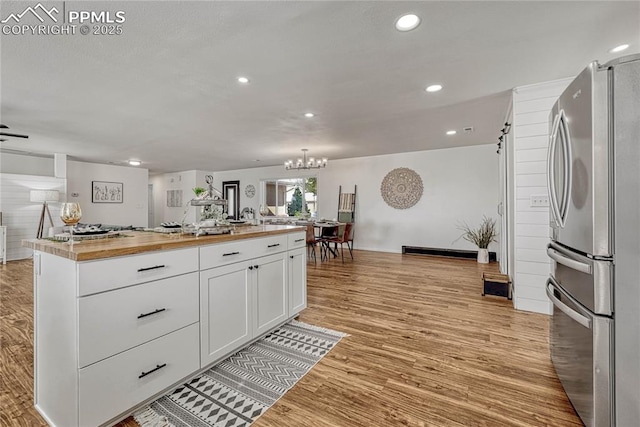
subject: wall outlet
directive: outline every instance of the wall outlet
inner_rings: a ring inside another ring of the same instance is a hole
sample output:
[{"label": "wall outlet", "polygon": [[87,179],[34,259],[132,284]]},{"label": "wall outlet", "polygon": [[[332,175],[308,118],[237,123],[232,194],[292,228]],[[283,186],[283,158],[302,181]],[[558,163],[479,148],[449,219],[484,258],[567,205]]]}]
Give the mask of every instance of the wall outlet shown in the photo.
[{"label": "wall outlet", "polygon": [[549,205],[549,199],[548,195],[531,195],[530,198],[530,207],[548,207]]}]

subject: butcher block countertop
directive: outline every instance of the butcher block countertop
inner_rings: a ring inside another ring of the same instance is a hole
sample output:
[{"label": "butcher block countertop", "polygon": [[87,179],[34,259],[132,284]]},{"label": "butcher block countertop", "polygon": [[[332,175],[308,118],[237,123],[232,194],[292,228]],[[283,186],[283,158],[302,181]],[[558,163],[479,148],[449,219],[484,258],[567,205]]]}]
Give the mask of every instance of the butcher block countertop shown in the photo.
[{"label": "butcher block countertop", "polygon": [[304,231],[305,227],[281,225],[260,225],[256,226],[239,227],[230,234],[196,236],[187,234],[181,235],[149,232],[131,231],[122,232],[122,237],[81,241],[70,244],[66,242],[58,242],[35,239],[22,241],[22,246],[35,250],[55,255],[76,261],[85,261],[137,254],[148,252],[214,244],[238,240],[290,233],[296,231]]}]

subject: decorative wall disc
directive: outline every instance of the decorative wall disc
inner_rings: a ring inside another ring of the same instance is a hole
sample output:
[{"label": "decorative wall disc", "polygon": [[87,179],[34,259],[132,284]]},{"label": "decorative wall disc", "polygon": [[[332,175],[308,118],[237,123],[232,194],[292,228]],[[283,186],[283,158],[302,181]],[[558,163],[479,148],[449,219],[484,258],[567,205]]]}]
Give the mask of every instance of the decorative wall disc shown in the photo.
[{"label": "decorative wall disc", "polygon": [[396,209],[407,209],[415,205],[421,198],[423,191],[423,185],[422,180],[418,173],[408,168],[398,168],[389,172],[382,181],[381,188],[381,194],[385,202],[390,206]]},{"label": "decorative wall disc", "polygon": [[249,198],[253,198],[256,192],[254,185],[250,184],[245,187],[245,195]]}]

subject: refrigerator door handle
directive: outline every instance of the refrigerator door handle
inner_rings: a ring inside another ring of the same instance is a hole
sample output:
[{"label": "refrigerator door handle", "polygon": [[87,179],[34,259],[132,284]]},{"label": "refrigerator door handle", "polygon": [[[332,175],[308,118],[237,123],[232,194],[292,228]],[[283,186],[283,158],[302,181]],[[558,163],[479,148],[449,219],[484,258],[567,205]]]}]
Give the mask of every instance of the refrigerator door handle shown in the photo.
[{"label": "refrigerator door handle", "polygon": [[570,198],[570,195],[572,187],[572,161],[571,140],[564,110],[561,110],[559,114],[558,126],[563,147],[564,159],[564,171],[565,175],[563,183],[563,199],[559,211],[561,228],[565,226]]},{"label": "refrigerator door handle", "polygon": [[554,222],[556,226],[560,226],[560,211],[558,203],[555,185],[555,170],[554,166],[555,160],[555,150],[558,134],[560,114],[557,114],[554,119],[548,151],[547,162],[547,182],[550,201],[550,206]]},{"label": "refrigerator door handle", "polygon": [[555,297],[554,292],[556,290],[564,295],[568,298],[571,299],[567,294],[560,289],[554,279],[551,276],[547,281],[545,290],[548,297],[554,305],[572,319],[580,324],[586,328],[591,329],[592,325],[592,321],[591,318],[586,316],[571,308]]},{"label": "refrigerator door handle", "polygon": [[561,254],[552,248],[548,246],[547,251],[548,256],[555,261],[572,269],[591,275],[592,273],[592,266],[588,264],[569,258]]}]

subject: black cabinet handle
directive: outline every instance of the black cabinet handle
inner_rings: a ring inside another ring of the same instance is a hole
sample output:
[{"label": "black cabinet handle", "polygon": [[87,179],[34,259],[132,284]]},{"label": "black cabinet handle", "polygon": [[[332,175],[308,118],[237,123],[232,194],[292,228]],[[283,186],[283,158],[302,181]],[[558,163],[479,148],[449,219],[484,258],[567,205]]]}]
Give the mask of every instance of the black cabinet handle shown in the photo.
[{"label": "black cabinet handle", "polygon": [[278,243],[274,244],[273,244],[266,246],[269,248],[280,246],[280,244]]},{"label": "black cabinet handle", "polygon": [[295,257],[292,255],[290,255],[290,258],[292,259]]},{"label": "black cabinet handle", "polygon": [[157,269],[164,268],[167,266],[165,265],[156,265],[156,266],[144,268],[141,268],[136,271],[141,272]]},{"label": "black cabinet handle", "polygon": [[257,269],[259,268],[259,265],[255,265],[254,268]]},{"label": "black cabinet handle", "polygon": [[250,269],[248,270],[253,270],[254,267],[252,266],[247,267]]},{"label": "black cabinet handle", "polygon": [[156,309],[155,311],[139,315],[137,318],[139,319],[156,314],[161,312],[166,311],[166,308],[162,308],[160,309]]},{"label": "black cabinet handle", "polygon": [[231,252],[229,253],[224,253],[223,256],[227,256],[236,255],[240,253],[241,252]]},{"label": "black cabinet handle", "polygon": [[297,239],[293,242],[297,242],[295,243],[300,242],[301,242],[305,240],[304,238],[300,239]]},{"label": "black cabinet handle", "polygon": [[163,368],[167,366],[167,364],[165,363],[161,365],[157,365],[156,368],[153,369],[147,372],[142,372],[142,373],[138,378],[140,379],[146,376]]}]

